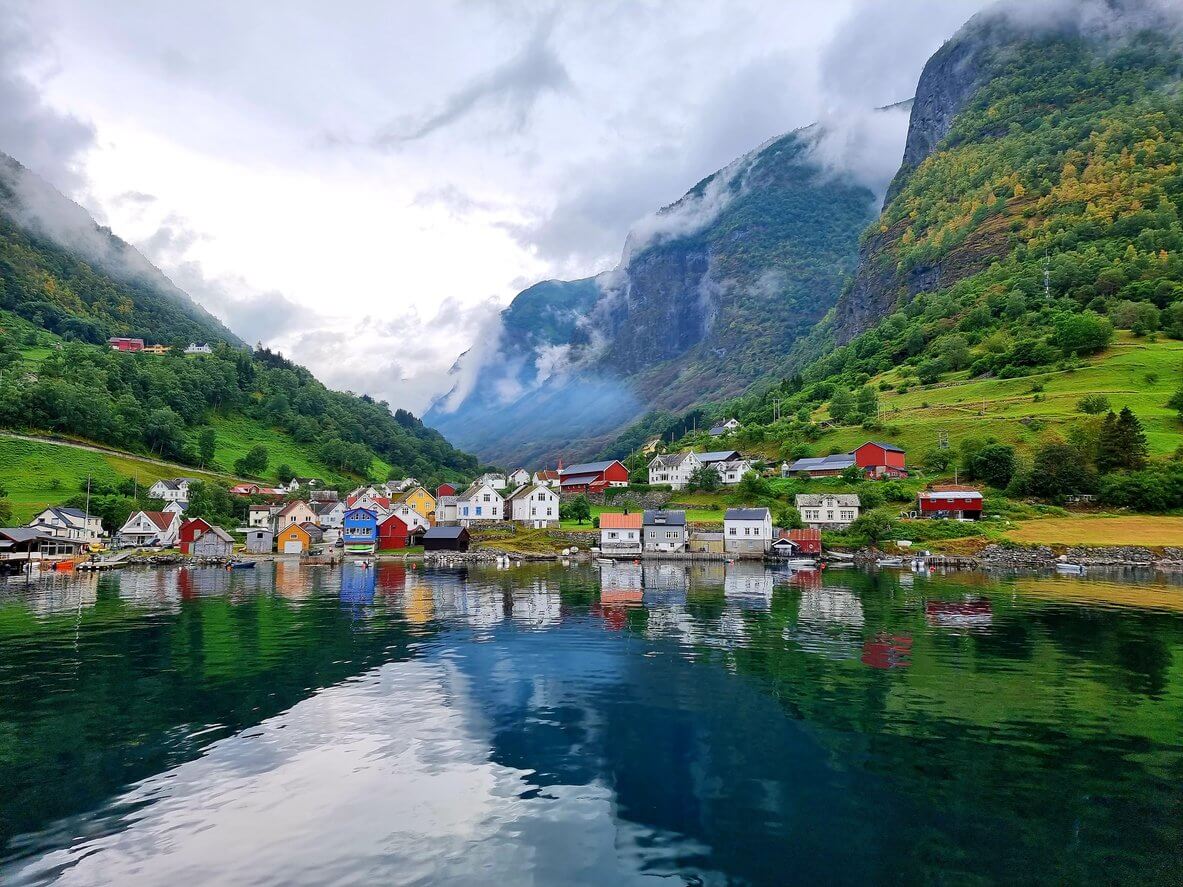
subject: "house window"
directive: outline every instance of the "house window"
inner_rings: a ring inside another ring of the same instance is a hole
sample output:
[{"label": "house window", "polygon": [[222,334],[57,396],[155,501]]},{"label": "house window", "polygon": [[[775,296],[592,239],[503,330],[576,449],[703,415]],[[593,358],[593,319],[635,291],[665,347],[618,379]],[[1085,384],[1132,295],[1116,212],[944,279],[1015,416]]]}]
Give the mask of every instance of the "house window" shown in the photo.
[{"label": "house window", "polygon": [[480,506],[476,506],[476,508],[475,512],[476,516],[481,516],[482,512],[482,507]]},{"label": "house window", "polygon": [[487,502],[491,501],[491,497],[490,494],[484,494],[483,496],[483,500],[481,501]]},{"label": "house window", "polygon": [[463,509],[463,515],[468,517],[469,513],[469,509],[466,505]]}]

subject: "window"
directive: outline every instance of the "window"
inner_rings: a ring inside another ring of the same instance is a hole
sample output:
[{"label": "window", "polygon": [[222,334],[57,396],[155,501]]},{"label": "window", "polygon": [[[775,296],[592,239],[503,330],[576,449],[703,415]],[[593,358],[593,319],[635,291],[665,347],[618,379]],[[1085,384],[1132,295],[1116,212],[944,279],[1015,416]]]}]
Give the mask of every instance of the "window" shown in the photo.
[{"label": "window", "polygon": [[487,493],[483,495],[483,500],[481,501],[487,502],[491,501],[491,496]]},{"label": "window", "polygon": [[468,517],[469,513],[469,507],[464,505],[463,510],[463,515]]},{"label": "window", "polygon": [[737,528],[733,526],[729,528],[729,535],[736,536],[737,534]]},{"label": "window", "polygon": [[475,512],[476,516],[481,516],[482,512],[482,507],[480,506],[476,506],[476,508]]},{"label": "window", "polygon": [[750,535],[750,528],[745,526],[744,529],[744,535],[746,536]]},{"label": "window", "polygon": [[549,506],[546,511],[547,517],[551,517],[552,515],[553,509]]}]

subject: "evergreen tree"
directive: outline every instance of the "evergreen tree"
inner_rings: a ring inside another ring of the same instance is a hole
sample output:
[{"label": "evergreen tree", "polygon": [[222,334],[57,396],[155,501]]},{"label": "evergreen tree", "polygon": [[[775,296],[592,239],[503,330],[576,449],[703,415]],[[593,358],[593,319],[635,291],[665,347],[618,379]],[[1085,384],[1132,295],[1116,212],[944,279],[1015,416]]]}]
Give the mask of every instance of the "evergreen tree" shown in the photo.
[{"label": "evergreen tree", "polygon": [[1124,458],[1122,467],[1131,470],[1139,470],[1145,467],[1148,455],[1148,442],[1140,420],[1135,416],[1128,406],[1123,408],[1117,419],[1117,425]]},{"label": "evergreen tree", "polygon": [[849,419],[854,409],[854,400],[849,391],[843,387],[839,387],[834,392],[831,399],[829,410],[831,418],[836,422],[843,423]]},{"label": "evergreen tree", "polygon": [[212,428],[206,427],[200,432],[198,440],[198,447],[200,462],[202,467],[212,464],[216,451],[216,434]]},{"label": "evergreen tree", "polygon": [[1121,451],[1121,440],[1117,417],[1113,411],[1109,410],[1103,418],[1098,437],[1096,463],[1099,471],[1106,472],[1122,467],[1123,455]]}]

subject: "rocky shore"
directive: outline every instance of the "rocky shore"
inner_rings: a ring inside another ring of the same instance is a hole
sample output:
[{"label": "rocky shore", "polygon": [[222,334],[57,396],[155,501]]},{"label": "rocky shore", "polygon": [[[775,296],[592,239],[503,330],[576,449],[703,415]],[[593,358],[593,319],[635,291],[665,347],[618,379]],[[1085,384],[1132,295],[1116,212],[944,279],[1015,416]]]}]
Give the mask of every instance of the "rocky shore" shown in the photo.
[{"label": "rocky shore", "polygon": [[[1076,546],[1024,546],[991,544],[973,555],[957,554],[935,554],[926,559],[931,566],[952,568],[994,570],[1021,569],[1052,569],[1058,564],[1070,564],[1096,568],[1141,568],[1168,571],[1183,571],[1183,548],[1152,548],[1136,546],[1114,546],[1098,547]],[[870,564],[883,557],[901,557],[906,561],[916,556],[918,552],[883,552],[876,549],[864,549],[854,554],[856,563]]]}]

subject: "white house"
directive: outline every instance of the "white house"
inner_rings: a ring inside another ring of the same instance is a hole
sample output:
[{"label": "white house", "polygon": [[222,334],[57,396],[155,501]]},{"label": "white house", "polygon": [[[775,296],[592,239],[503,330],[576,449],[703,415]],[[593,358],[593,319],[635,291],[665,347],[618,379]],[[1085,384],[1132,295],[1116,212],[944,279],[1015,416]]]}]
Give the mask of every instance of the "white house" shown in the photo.
[{"label": "white house", "polygon": [[457,496],[453,495],[449,496],[437,496],[436,503],[436,521],[437,525],[455,523],[458,519],[458,505]]},{"label": "white house", "polygon": [[600,545],[601,552],[605,554],[622,554],[626,555],[639,554],[642,550],[643,513],[610,513],[606,512],[599,515]]},{"label": "white house", "polygon": [[409,529],[421,528],[425,530],[430,528],[431,524],[429,520],[417,511],[413,506],[406,502],[402,502],[393,505],[390,513],[399,516]]},{"label": "white house", "polygon": [[709,432],[711,436],[721,436],[733,432],[741,427],[739,422],[735,418],[730,418],[725,421],[712,427]]},{"label": "white house", "polygon": [[332,507],[319,513],[319,525],[324,529],[332,528],[335,529],[341,529],[345,513],[349,510],[349,506],[345,500],[339,500],[332,503]]},{"label": "white house", "polygon": [[258,529],[270,528],[273,515],[278,509],[277,507],[265,504],[253,504],[248,506],[248,512],[247,527]]},{"label": "white house", "polygon": [[724,514],[724,551],[730,554],[762,554],[768,551],[772,543],[773,535],[771,512],[766,506],[756,508],[730,508]]},{"label": "white house", "polygon": [[209,354],[213,353],[211,346],[204,343],[190,343],[184,350],[184,354],[188,355]]},{"label": "white house", "polygon": [[503,498],[500,492],[489,483],[478,481],[457,497],[457,519],[461,525],[466,527],[479,522],[499,521],[503,519]]},{"label": "white house", "polygon": [[734,485],[739,483],[745,474],[754,470],[751,460],[745,459],[736,459],[715,463],[715,468],[719,475],[721,483],[725,485]]},{"label": "white house", "polygon": [[820,493],[822,494],[797,494],[794,501],[803,521],[811,528],[826,529],[845,529],[859,517],[860,507],[859,496],[852,494]]},{"label": "white house", "polygon": [[489,485],[493,490],[497,491],[506,489],[508,482],[505,474],[495,473],[486,473],[477,478],[473,485]]},{"label": "white house", "polygon": [[322,484],[321,479],[310,477],[294,477],[285,485],[280,487],[288,492],[295,492],[304,487],[312,488]]},{"label": "white house", "polygon": [[523,468],[519,468],[511,472],[507,477],[507,485],[515,488],[531,483],[531,474]]},{"label": "white house", "polygon": [[149,488],[148,493],[150,498],[160,499],[166,502],[176,501],[187,502],[188,498],[189,487],[196,479],[184,477],[158,481]]},{"label": "white house", "polygon": [[103,532],[101,518],[88,515],[80,509],[64,507],[50,507],[37,514],[26,526],[56,538],[84,543],[99,542]]},{"label": "white house", "polygon": [[702,464],[694,452],[682,452],[655,456],[648,465],[648,478],[649,484],[665,484],[670,486],[675,490],[685,489],[690,480],[691,476]]},{"label": "white house", "polygon": [[555,488],[561,487],[561,474],[558,470],[548,469],[544,469],[535,472],[532,478],[532,482],[537,485],[539,484]]},{"label": "white house", "polygon": [[543,485],[521,485],[505,499],[505,510],[507,519],[536,528],[558,527],[559,523],[559,511],[560,497],[553,488]]},{"label": "white house", "polygon": [[393,496],[395,494],[411,490],[418,486],[421,486],[420,482],[411,476],[400,480],[392,480],[387,482],[385,486],[388,493]]},{"label": "white house", "polygon": [[320,517],[304,500],[294,500],[284,505],[273,517],[273,528],[277,534],[293,524],[317,523]]},{"label": "white house", "polygon": [[159,545],[163,547],[170,547],[176,544],[182,519],[178,514],[155,511],[137,511],[132,513],[117,534],[118,544],[125,546],[140,546]]}]

